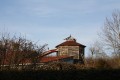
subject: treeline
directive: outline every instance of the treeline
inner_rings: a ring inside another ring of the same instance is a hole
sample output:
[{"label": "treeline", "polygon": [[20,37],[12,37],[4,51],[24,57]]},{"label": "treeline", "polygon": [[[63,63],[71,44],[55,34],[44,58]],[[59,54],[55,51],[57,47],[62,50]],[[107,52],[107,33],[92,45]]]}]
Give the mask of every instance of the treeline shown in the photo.
[{"label": "treeline", "polygon": [[21,65],[21,68],[24,68],[24,65],[27,65],[24,63],[28,63],[32,64],[32,68],[35,68],[36,64],[39,60],[38,57],[39,59],[40,54],[44,52],[46,48],[47,45],[46,44],[41,46],[42,45],[37,45],[37,43],[33,43],[33,41],[27,40],[27,39],[23,37],[19,37],[15,36],[11,37],[10,34],[5,33],[7,34],[5,34],[1,33],[0,36],[0,70],[1,70],[5,67],[9,68],[7,69],[15,68],[13,69],[18,69],[18,66]]}]

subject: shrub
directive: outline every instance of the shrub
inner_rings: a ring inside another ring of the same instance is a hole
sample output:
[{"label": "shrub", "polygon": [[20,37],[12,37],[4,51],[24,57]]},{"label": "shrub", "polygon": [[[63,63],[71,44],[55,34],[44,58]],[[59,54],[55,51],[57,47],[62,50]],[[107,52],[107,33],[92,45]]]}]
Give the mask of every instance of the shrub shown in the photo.
[{"label": "shrub", "polygon": [[53,62],[46,64],[42,65],[39,69],[44,70],[73,70],[77,68],[73,65],[75,64],[70,64],[63,62]]},{"label": "shrub", "polygon": [[107,60],[100,58],[96,60],[95,61],[95,67],[98,69],[103,69],[103,68],[107,69],[111,68],[111,66],[108,62]]}]

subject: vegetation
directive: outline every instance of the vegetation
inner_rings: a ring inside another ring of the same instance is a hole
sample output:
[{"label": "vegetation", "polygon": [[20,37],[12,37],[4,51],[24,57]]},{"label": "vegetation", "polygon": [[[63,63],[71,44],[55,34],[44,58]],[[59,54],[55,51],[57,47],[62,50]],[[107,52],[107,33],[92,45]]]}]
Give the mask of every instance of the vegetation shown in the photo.
[{"label": "vegetation", "polygon": [[95,54],[109,54],[109,53],[113,55],[118,56],[120,55],[120,11],[117,10],[112,13],[112,17],[110,18],[106,18],[104,25],[104,26],[99,34],[99,40],[98,40],[92,44],[90,48],[89,48],[92,55]]},{"label": "vegetation", "polygon": [[10,69],[14,68],[15,69],[19,69],[18,67],[21,63],[21,68],[23,69],[25,64],[24,64],[26,60],[26,59],[30,61],[28,63],[32,64],[32,67],[30,68],[35,68],[36,66],[36,64],[40,55],[40,54],[44,52],[46,47],[46,44],[41,46],[39,46],[34,43],[33,42],[22,37],[15,37],[17,36],[10,37],[10,35],[8,34],[1,34],[0,41],[0,70],[3,70],[5,68]]},{"label": "vegetation", "polygon": [[106,18],[106,20],[104,24],[104,26],[102,30],[101,35],[100,35],[103,40],[103,42],[107,48],[107,49],[111,50],[113,54],[119,55],[120,53],[119,49],[120,51],[120,12],[119,11],[115,11],[112,13],[112,17],[110,18]]},{"label": "vegetation", "polygon": [[[120,65],[117,64],[118,60],[120,63],[120,59],[119,58],[115,58],[107,60],[103,59],[94,59],[90,58],[86,60],[85,65],[75,64],[70,64],[59,62],[60,63],[56,62],[50,63],[46,65],[44,65],[41,67],[37,68],[38,70],[29,69],[21,70],[14,70],[16,69],[10,70],[6,70],[0,71],[0,80],[9,80],[7,79],[12,80],[119,80],[120,76]],[[7,78],[6,76],[7,74]]]}]

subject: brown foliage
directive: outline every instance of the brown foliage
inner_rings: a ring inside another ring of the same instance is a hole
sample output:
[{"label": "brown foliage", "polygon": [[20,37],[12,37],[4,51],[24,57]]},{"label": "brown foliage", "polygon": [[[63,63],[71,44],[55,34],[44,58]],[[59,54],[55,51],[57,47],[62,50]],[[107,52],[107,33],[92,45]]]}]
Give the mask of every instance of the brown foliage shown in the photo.
[{"label": "brown foliage", "polygon": [[31,64],[35,64],[32,66],[35,66],[38,60],[37,60],[39,55],[44,51],[45,51],[46,44],[42,46],[35,45],[37,44],[32,42],[32,41],[25,39],[27,38],[21,37],[15,37],[17,36],[10,37],[9,34],[2,34],[4,35],[0,35],[0,69],[2,65],[3,66],[4,66],[6,65],[10,67],[18,68],[19,64],[22,64],[23,67],[24,60],[27,59],[31,60]]},{"label": "brown foliage", "polygon": [[120,67],[120,57],[112,57],[110,58],[98,58],[94,59],[90,58],[86,59],[85,66],[87,68],[101,69],[119,69]]}]

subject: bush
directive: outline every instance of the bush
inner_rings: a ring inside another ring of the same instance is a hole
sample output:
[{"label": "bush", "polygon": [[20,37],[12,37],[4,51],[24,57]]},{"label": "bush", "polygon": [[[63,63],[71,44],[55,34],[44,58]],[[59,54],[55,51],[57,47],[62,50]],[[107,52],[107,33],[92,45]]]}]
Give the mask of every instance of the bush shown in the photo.
[{"label": "bush", "polygon": [[70,64],[63,62],[53,62],[46,64],[42,65],[39,69],[44,70],[75,70],[76,68],[74,64]]},{"label": "bush", "polygon": [[108,69],[112,68],[113,64],[112,66],[109,62],[113,61],[111,59],[103,58],[97,58],[91,59],[93,58],[88,58],[87,60],[86,58],[85,67],[88,69]]},{"label": "bush", "polygon": [[104,59],[100,58],[101,59],[97,59],[95,62],[95,67],[98,69],[107,69],[111,68],[111,65],[108,63],[109,62]]}]

